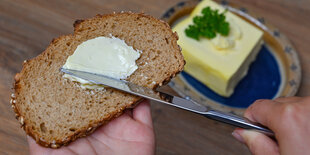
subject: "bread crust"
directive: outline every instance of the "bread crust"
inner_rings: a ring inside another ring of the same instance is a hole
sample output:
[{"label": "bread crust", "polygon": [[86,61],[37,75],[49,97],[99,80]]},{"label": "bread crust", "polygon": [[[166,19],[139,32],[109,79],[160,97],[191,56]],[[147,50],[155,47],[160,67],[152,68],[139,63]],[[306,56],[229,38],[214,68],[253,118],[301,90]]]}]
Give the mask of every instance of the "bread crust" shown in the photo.
[{"label": "bread crust", "polygon": [[[64,139],[51,142],[46,142],[45,140],[38,136],[38,134],[27,125],[27,121],[25,117],[21,115],[20,111],[17,105],[18,104],[16,99],[20,93],[22,87],[20,83],[21,78],[23,78],[25,72],[25,68],[30,65],[33,61],[40,59],[47,53],[47,49],[51,48],[55,44],[59,41],[65,38],[72,38],[76,34],[79,27],[82,23],[90,20],[94,20],[100,18],[108,18],[117,15],[116,12],[112,14],[102,15],[97,15],[93,18],[82,20],[76,20],[73,25],[74,27],[74,34],[72,34],[61,36],[52,40],[50,44],[45,51],[36,57],[32,59],[24,61],[23,66],[21,72],[16,74],[14,78],[15,80],[13,85],[14,93],[12,93],[10,102],[13,109],[15,113],[16,119],[21,123],[21,128],[39,144],[44,147],[57,148],[62,147],[60,146],[66,145],[80,137],[84,137],[92,133],[99,127],[107,123],[111,120],[119,116],[123,113],[125,109],[130,108],[142,100],[142,97],[136,97],[134,101],[127,106],[120,109],[111,114],[107,117],[96,122],[93,122],[90,126],[86,127],[76,130],[74,134]],[[184,58],[181,53],[181,55],[183,62],[180,63],[180,67],[173,72],[169,77],[165,78],[162,82],[157,83],[153,86],[153,90],[154,89],[167,83],[177,74],[182,71],[185,64]],[[136,14],[140,17],[145,17],[151,20],[155,20],[164,24],[168,30],[169,28],[173,35],[173,39],[178,40],[178,36],[177,36],[176,32],[172,32],[169,25],[165,22],[157,19],[151,16],[142,13]],[[130,12],[123,13],[118,13],[118,14],[129,15],[135,14]],[[179,47],[178,51],[181,52],[181,50]]]}]

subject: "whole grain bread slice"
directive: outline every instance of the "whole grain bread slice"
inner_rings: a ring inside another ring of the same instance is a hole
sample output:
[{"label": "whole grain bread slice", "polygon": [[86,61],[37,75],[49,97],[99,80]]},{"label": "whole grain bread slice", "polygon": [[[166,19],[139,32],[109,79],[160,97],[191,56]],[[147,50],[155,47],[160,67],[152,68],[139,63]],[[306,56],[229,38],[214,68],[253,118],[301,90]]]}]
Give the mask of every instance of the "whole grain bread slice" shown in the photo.
[{"label": "whole grain bread slice", "polygon": [[63,78],[63,73],[59,70],[64,64],[68,56],[72,55],[79,44],[86,40],[101,36],[110,36],[110,34],[123,40],[135,49],[142,50],[141,57],[136,61],[138,68],[127,80],[140,85],[148,87],[153,89],[166,83],[179,72],[182,71],[185,63],[179,47],[177,43],[178,38],[175,32],[174,34],[168,24],[164,22],[147,15],[132,13],[114,13],[116,14],[98,15],[93,18],[82,20],[77,20],[74,24],[74,34],[66,35],[60,37],[53,40],[44,52],[32,59],[24,62],[22,71],[16,74],[15,79],[14,88],[15,92],[11,96],[11,102],[17,118],[25,132],[36,140],[41,146],[56,148],[68,144],[77,138],[85,136],[91,133],[98,127],[118,116],[127,108],[131,107],[142,98],[135,96],[110,88],[103,90],[94,90],[82,89],[79,84]]}]

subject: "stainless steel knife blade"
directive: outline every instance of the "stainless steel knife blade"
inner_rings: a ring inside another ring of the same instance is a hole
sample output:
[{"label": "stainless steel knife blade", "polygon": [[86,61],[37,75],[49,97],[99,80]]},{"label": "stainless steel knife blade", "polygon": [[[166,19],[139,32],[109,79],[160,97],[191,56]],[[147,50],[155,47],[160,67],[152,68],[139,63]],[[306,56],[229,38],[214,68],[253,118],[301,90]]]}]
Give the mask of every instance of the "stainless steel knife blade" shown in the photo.
[{"label": "stainless steel knife blade", "polygon": [[265,134],[272,137],[275,136],[273,132],[267,128],[259,124],[252,122],[245,118],[235,115],[207,108],[193,101],[184,99],[179,97],[170,95],[159,91],[153,90],[149,88],[140,86],[130,82],[123,80],[116,79],[102,75],[96,74],[80,71],[68,69],[61,68],[60,70],[65,73],[76,77],[84,79],[96,84],[100,84],[114,88],[128,93],[152,100],[170,105],[176,107],[196,113],[200,114],[208,118],[229,124],[242,128],[255,130]]}]

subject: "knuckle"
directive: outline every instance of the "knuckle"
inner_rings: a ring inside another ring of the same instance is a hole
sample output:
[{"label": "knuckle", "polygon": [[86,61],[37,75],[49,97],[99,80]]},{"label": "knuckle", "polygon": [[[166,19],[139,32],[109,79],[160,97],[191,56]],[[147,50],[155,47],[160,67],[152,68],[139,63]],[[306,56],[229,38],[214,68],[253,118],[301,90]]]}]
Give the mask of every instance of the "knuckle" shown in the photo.
[{"label": "knuckle", "polygon": [[244,115],[245,117],[248,113],[249,115],[253,109],[253,106],[250,106],[245,110]]},{"label": "knuckle", "polygon": [[256,100],[253,104],[252,103],[246,111],[250,112],[248,111],[254,111],[254,110],[262,105],[267,104],[272,104],[277,103],[275,101],[267,99],[258,99],[260,100]]},{"label": "knuckle", "polygon": [[267,104],[271,102],[275,102],[274,101],[266,99],[259,99],[257,100],[252,104],[249,106],[248,110],[253,110],[258,106],[262,104]]},{"label": "knuckle", "polygon": [[280,117],[282,121],[286,121],[294,119],[295,115],[296,117],[297,111],[298,111],[296,106],[293,104],[284,104],[281,109],[280,113]]}]

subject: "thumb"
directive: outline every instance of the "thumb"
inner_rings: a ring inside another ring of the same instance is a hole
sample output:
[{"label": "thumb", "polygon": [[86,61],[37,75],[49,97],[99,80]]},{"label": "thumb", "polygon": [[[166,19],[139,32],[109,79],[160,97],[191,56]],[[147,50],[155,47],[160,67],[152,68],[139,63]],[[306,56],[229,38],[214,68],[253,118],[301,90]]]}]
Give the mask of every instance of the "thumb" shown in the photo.
[{"label": "thumb", "polygon": [[254,131],[242,129],[236,129],[232,134],[237,140],[241,142],[246,144],[250,151],[255,155],[267,155],[265,154],[272,155],[280,155],[277,143],[267,136],[261,133]]}]

